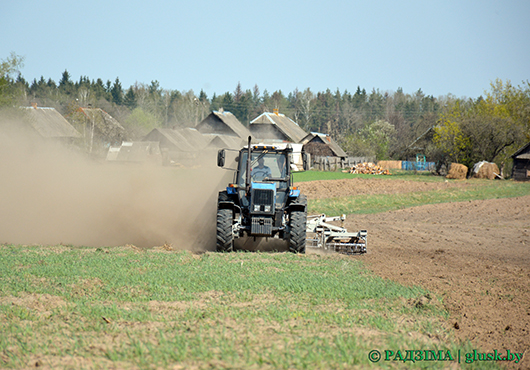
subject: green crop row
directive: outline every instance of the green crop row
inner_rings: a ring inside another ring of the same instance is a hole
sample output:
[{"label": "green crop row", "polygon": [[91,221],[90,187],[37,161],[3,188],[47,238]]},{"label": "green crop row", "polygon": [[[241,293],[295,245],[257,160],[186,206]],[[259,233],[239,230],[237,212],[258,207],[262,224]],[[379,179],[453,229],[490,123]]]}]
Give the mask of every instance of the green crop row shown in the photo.
[{"label": "green crop row", "polygon": [[[125,247],[87,248],[68,246],[26,246],[2,245],[0,251],[0,368],[25,368],[37,365],[59,368],[170,368],[177,365],[187,368],[346,369],[370,366],[368,354],[372,349],[389,350],[420,348],[446,351],[459,349],[443,322],[447,315],[438,299],[419,287],[406,287],[373,275],[355,258],[344,256],[297,255],[286,253],[245,253],[193,255],[189,252],[170,252],[153,249],[139,250]],[[382,361],[377,367],[395,367],[395,363]],[[447,364],[433,362],[428,365],[443,368]]]}]

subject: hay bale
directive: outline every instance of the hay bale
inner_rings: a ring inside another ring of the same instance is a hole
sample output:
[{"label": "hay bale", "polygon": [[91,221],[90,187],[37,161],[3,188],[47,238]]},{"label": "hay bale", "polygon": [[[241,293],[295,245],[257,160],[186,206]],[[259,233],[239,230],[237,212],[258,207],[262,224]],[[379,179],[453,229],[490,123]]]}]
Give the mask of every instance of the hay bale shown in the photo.
[{"label": "hay bale", "polygon": [[449,173],[447,174],[446,178],[449,179],[465,179],[467,175],[468,169],[468,167],[462,164],[454,163],[452,163],[450,167]]},{"label": "hay bale", "polygon": [[498,166],[494,163],[482,161],[475,164],[472,171],[473,175],[471,176],[474,178],[485,179],[489,179],[491,180],[496,178],[500,173]]}]

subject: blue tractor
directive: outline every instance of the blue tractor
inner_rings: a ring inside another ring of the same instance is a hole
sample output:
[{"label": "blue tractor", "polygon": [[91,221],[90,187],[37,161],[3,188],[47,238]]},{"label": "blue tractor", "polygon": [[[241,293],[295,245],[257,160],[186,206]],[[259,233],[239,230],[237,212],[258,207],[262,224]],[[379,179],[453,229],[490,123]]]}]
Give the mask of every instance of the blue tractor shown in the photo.
[{"label": "blue tractor", "polygon": [[[248,146],[240,150],[236,158],[237,168],[233,182],[228,185],[225,190],[219,192],[217,207],[216,236],[216,248],[218,252],[230,252],[234,250],[234,240],[243,237],[275,238],[287,241],[291,252],[298,253],[306,253],[306,234],[307,200],[293,184],[291,168],[293,149],[289,146],[282,148],[272,145],[251,145],[251,137],[248,137]],[[224,168],[226,149],[221,149],[218,153],[218,166]],[[304,169],[307,169],[307,160],[304,160]]]}]

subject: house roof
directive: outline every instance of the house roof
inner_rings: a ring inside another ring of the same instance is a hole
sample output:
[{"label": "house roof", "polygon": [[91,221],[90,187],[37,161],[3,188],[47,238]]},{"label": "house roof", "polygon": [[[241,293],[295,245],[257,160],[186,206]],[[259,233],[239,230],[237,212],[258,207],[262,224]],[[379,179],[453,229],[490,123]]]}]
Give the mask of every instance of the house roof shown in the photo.
[{"label": "house roof", "polygon": [[208,148],[227,148],[239,150],[241,148],[245,145],[245,140],[239,137],[230,136],[226,135],[220,135],[210,134],[205,136],[209,141]]},{"label": "house roof", "polygon": [[320,142],[326,145],[331,149],[335,156],[340,157],[347,157],[347,153],[339,146],[337,142],[332,139],[330,135],[316,132],[312,132],[305,137],[304,137],[301,143],[306,144],[310,142]]},{"label": "house roof", "polygon": [[207,146],[209,142],[207,138],[197,130],[194,128],[182,128],[177,130],[188,142],[196,150],[202,150]]},{"label": "house roof", "polygon": [[529,142],[518,150],[512,155],[512,158],[525,159],[530,159],[530,142]]},{"label": "house roof", "polygon": [[79,108],[79,112],[97,127],[97,129],[102,136],[116,140],[124,138],[125,134],[125,130],[123,126],[115,119],[109,114],[100,108]]},{"label": "house roof", "polygon": [[200,149],[193,146],[187,139],[179,130],[159,128],[155,128],[149,133],[144,137],[143,141],[159,141],[163,138],[173,146],[176,150],[184,152],[190,152],[200,150]]},{"label": "house roof", "polygon": [[267,125],[265,124],[273,125],[288,138],[291,142],[299,143],[307,134],[298,124],[283,114],[279,113],[275,113],[265,112],[250,122],[251,128],[253,124],[254,125]]},{"label": "house roof", "polygon": [[81,134],[58,112],[53,108],[49,107],[34,107],[23,107],[29,112],[31,126],[42,136],[46,138],[76,138],[81,137]]},{"label": "house roof", "polygon": [[[231,113],[227,111],[214,111],[200,122],[196,127],[197,130],[204,134],[225,134],[239,137],[245,139],[250,135],[250,131]],[[210,126],[211,120],[224,124],[226,129],[218,132]]]}]

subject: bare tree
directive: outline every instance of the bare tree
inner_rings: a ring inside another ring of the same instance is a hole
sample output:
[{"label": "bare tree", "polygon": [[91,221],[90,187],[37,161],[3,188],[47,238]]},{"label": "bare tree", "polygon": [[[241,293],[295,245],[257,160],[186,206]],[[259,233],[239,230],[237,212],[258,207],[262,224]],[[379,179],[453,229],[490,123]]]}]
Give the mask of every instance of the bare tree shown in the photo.
[{"label": "bare tree", "polygon": [[164,126],[168,126],[169,124],[169,111],[171,100],[171,92],[168,90],[162,90],[161,93],[161,97],[164,109]]},{"label": "bare tree", "polygon": [[341,111],[342,120],[343,124],[342,132],[343,136],[356,132],[362,128],[363,120],[362,113],[352,105],[349,101],[345,101],[342,106]]},{"label": "bare tree", "polygon": [[133,89],[134,92],[136,96],[137,104],[139,107],[144,108],[146,107],[146,102],[149,95],[149,92],[147,86],[143,83],[141,83],[135,82]]},{"label": "bare tree", "polygon": [[173,104],[177,104],[176,111],[176,120],[179,125],[186,127],[193,127],[197,125],[199,121],[198,120],[199,115],[198,100],[192,89],[186,92],[182,92],[182,96]]},{"label": "bare tree", "polygon": [[78,102],[79,106],[84,107],[88,106],[89,100],[91,94],[89,89],[83,86],[78,89]]},{"label": "bare tree", "polygon": [[310,88],[308,88],[301,93],[300,100],[300,107],[301,113],[304,118],[303,129],[307,129],[310,125],[310,121],[313,115],[313,102],[316,96],[311,92]]}]

